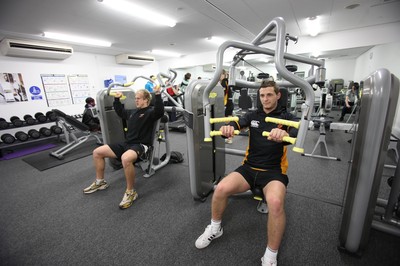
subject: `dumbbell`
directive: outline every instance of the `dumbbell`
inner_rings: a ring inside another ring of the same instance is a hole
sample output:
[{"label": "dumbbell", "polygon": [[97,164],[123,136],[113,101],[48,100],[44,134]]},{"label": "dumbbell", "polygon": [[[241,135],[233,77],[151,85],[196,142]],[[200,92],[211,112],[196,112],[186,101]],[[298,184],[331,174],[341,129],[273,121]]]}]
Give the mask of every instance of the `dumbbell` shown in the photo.
[{"label": "dumbbell", "polygon": [[40,134],[39,131],[38,131],[35,129],[30,129],[28,132],[28,134],[32,139],[36,139],[40,138]]},{"label": "dumbbell", "polygon": [[0,129],[7,129],[9,127],[9,123],[3,118],[0,118]]},{"label": "dumbbell", "polygon": [[56,114],[52,111],[48,111],[46,114],[46,116],[51,122],[52,120],[52,122],[57,120],[57,118]]},{"label": "dumbbell", "polygon": [[22,131],[17,131],[19,132],[16,132],[14,136],[15,136],[15,138],[23,142],[27,141],[29,138],[28,134],[26,134],[26,133]]},{"label": "dumbbell", "polygon": [[8,133],[6,133],[2,135],[1,138],[2,141],[7,144],[13,144],[11,143],[15,142],[15,137],[12,135]]},{"label": "dumbbell", "polygon": [[47,118],[43,113],[39,112],[38,111],[35,115],[35,117],[40,123],[44,123],[47,122]]},{"label": "dumbbell", "polygon": [[30,115],[28,114],[24,116],[24,118],[25,122],[29,125],[32,125],[36,123],[36,120]]},{"label": "dumbbell", "polygon": [[18,118],[20,117],[16,116],[12,116],[10,119],[11,123],[16,127],[21,127],[23,125],[23,121]]},{"label": "dumbbell", "polygon": [[54,125],[50,127],[50,129],[52,132],[53,133],[57,135],[61,134],[62,132],[62,128],[56,125]]},{"label": "dumbbell", "polygon": [[43,127],[39,129],[40,134],[46,137],[51,136],[52,134],[52,132],[49,128]]}]

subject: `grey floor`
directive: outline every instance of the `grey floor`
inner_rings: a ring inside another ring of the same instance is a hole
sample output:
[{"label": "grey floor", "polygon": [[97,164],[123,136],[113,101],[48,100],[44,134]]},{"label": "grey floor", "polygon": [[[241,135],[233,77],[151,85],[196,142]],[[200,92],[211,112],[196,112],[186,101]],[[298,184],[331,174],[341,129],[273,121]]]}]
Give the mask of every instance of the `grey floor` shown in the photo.
[{"label": "grey floor", "polygon": [[[121,211],[118,206],[124,192],[125,182],[122,169],[116,171],[107,166],[106,175],[110,186],[107,190],[88,195],[82,194],[82,189],[90,184],[94,178],[92,160],[90,156],[41,172],[30,166],[20,158],[0,162],[1,181],[0,190],[0,265],[260,265],[260,259],[265,249],[267,216],[256,211],[257,202],[249,196],[232,197],[223,219],[224,235],[204,250],[197,250],[193,244],[210,220],[210,197],[204,202],[194,201],[190,191],[185,133],[171,132],[170,139],[173,150],[183,152],[186,160],[180,164],[171,164],[161,169],[151,178],[143,178],[139,168],[136,187],[140,196],[131,208]],[[400,238],[371,229],[367,247],[361,257],[352,256],[338,251],[339,235],[351,148],[348,142],[353,136],[342,131],[327,132],[326,139],[330,155],[341,158],[341,162],[301,156],[291,151],[289,155],[289,183],[286,201],[287,225],[279,256],[279,265],[400,265]],[[319,136],[319,131],[308,131],[305,148],[308,153],[312,151]],[[243,159],[236,156],[226,156],[226,172],[234,169]],[[241,149],[247,144],[246,137],[238,136],[230,147]],[[380,196],[385,197],[389,191],[385,181],[392,173],[388,172],[382,178]]]}]

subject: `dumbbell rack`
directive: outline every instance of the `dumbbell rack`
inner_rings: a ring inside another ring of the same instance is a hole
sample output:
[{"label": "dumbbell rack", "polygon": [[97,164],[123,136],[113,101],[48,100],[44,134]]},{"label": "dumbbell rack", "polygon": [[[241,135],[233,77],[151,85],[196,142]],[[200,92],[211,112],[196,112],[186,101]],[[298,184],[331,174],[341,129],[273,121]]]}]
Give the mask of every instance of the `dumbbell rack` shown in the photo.
[{"label": "dumbbell rack", "polygon": [[[29,137],[27,141],[22,141],[17,139],[16,138],[14,142],[9,144],[2,141],[0,141],[0,159],[3,155],[3,150],[14,150],[18,148],[29,146],[32,146],[41,142],[48,141],[52,139],[56,139],[61,137],[58,135],[53,134],[49,136],[41,136],[40,138],[34,139],[30,137]],[[26,121],[22,120],[22,125],[20,126],[16,126],[11,123],[9,123],[8,128],[2,129],[0,129],[0,135],[4,134],[2,132],[8,133],[6,131],[14,129],[26,128],[31,127],[53,123],[55,125],[57,124],[56,121],[52,121],[49,119],[46,120],[46,122],[39,122],[36,118],[34,123],[32,123],[28,124]]]}]

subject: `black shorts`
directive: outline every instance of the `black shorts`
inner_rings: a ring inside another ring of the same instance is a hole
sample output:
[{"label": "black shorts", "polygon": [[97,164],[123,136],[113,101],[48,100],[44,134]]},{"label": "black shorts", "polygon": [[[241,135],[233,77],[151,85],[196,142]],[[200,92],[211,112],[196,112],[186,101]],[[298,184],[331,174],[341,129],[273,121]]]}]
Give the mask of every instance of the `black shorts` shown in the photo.
[{"label": "black shorts", "polygon": [[129,150],[131,150],[135,151],[138,155],[138,160],[136,161],[143,160],[145,157],[146,153],[149,147],[143,144],[135,144],[119,143],[115,143],[113,144],[109,144],[109,146],[111,149],[116,155],[118,160],[122,160],[121,159],[122,154]]},{"label": "black shorts", "polygon": [[243,165],[239,167],[234,171],[239,173],[243,176],[253,190],[256,187],[263,188],[271,181],[276,180],[281,182],[282,183],[287,187],[288,183],[289,183],[288,176],[278,171],[274,170],[268,171],[270,170],[264,171],[256,170],[247,165]]}]

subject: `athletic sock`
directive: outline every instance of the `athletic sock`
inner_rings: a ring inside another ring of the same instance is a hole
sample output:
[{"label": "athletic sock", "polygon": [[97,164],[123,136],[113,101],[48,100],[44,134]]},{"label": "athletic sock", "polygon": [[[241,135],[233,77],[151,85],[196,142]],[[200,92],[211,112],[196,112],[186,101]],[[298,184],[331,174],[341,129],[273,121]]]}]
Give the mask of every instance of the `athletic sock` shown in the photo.
[{"label": "athletic sock", "polygon": [[216,232],[220,229],[221,225],[221,220],[217,221],[214,221],[212,218],[211,220],[211,228],[213,232]]},{"label": "athletic sock", "polygon": [[277,260],[277,258],[278,250],[273,250],[271,249],[267,246],[264,256],[264,260],[265,259],[269,261],[273,261],[272,262]]},{"label": "athletic sock", "polygon": [[103,179],[96,179],[96,184],[98,185],[103,181],[105,180]]}]

